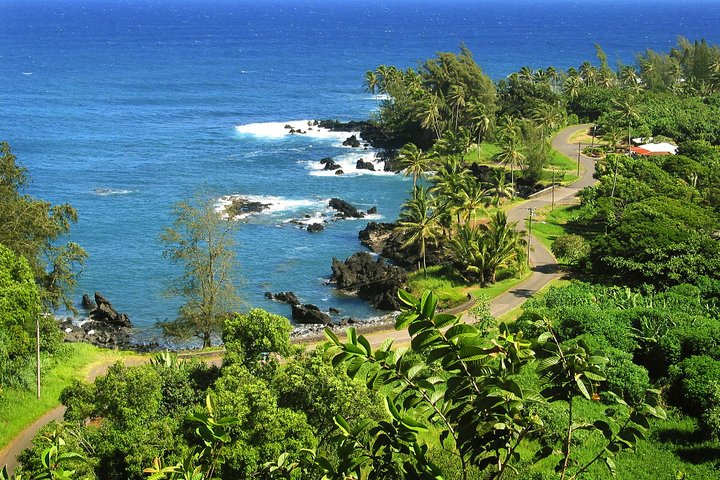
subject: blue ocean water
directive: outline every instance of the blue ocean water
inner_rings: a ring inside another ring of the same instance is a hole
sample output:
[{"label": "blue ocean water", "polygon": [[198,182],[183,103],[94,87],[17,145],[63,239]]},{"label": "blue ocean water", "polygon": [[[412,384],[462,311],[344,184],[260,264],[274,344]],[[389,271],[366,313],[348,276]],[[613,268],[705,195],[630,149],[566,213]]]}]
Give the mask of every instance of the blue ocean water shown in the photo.
[{"label": "blue ocean water", "polygon": [[[170,205],[203,187],[219,196],[236,194],[256,196],[273,203],[273,211],[246,219],[237,236],[243,295],[249,304],[287,315],[289,307],[264,300],[264,291],[294,290],[305,302],[337,307],[347,316],[368,317],[377,313],[356,299],[341,297],[326,285],[332,257],[344,258],[361,248],[356,237],[365,220],[330,223],[324,232],[313,236],[289,223],[290,219],[321,214],[328,199],[337,195],[363,208],[378,206],[378,219],[393,220],[409,188],[409,180],[393,175],[361,174],[350,167],[357,158],[373,154],[341,147],[339,138],[319,135],[277,136],[286,122],[330,118],[345,120],[368,118],[378,105],[362,88],[363,73],[382,64],[410,67],[440,51],[456,51],[463,41],[489,76],[497,80],[523,66],[565,68],[595,57],[594,43],[602,45],[611,62],[632,63],[636,53],[647,48],[666,52],[680,35],[720,43],[719,1],[554,1],[350,0],[262,0],[250,1],[208,0],[160,1],[0,0],[0,139],[9,141],[20,162],[28,167],[33,178],[31,194],[55,203],[69,202],[79,210],[80,220],[71,234],[90,254],[77,293],[102,291],[118,309],[128,313],[145,338],[158,334],[152,327],[156,321],[174,317],[178,301],[161,296],[166,281],[178,271],[161,258],[160,232],[170,222]],[[346,162],[350,176],[320,175],[312,165],[327,155]]]}]

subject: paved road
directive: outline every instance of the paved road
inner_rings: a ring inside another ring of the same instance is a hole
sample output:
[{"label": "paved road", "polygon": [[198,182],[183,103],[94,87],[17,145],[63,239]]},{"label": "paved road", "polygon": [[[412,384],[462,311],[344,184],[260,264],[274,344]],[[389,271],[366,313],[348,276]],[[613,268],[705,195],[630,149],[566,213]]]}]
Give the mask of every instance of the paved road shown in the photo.
[{"label": "paved road", "polygon": [[[495,316],[499,316],[517,307],[552,280],[560,276],[555,258],[540,242],[532,239],[530,259],[533,272],[530,277],[512,289],[490,301],[490,311]],[[9,474],[13,473],[17,463],[15,459],[24,449],[31,446],[31,441],[42,427],[52,421],[61,421],[65,411],[65,406],[59,406],[44,415],[19,435],[0,451],[0,466],[7,464]],[[581,154],[580,158],[581,170],[581,178],[570,186],[555,189],[555,204],[571,203],[579,190],[594,183],[592,176],[594,169],[594,160]],[[517,221],[519,230],[526,231],[529,208],[540,208],[550,205],[552,192],[547,192],[523,203],[508,211],[509,221]],[[568,143],[568,139],[577,131],[587,129],[590,125],[576,125],[563,130],[552,141],[553,148],[573,159],[578,159],[578,145]],[[409,340],[407,332],[394,330],[365,334],[372,346],[377,346],[383,343],[386,339],[391,338],[396,342],[404,342]],[[91,370],[88,378],[89,382],[107,370],[107,365]]]},{"label": "paved road", "polygon": [[[531,249],[530,260],[533,272],[529,278],[510,290],[493,299],[490,305],[490,311],[496,317],[502,315],[519,306],[528,298],[561,274],[558,270],[556,260],[549,250],[540,242],[531,237]],[[580,179],[569,186],[555,189],[555,204],[568,204],[576,201],[575,197],[578,191],[595,183],[593,176],[594,168],[594,160],[580,153],[580,166],[581,174]],[[518,230],[526,231],[530,209],[540,209],[551,205],[553,192],[549,191],[523,203],[512,209],[508,213],[509,221],[518,222]],[[555,136],[552,143],[554,149],[575,160],[578,158],[578,144],[569,144],[569,138],[578,131],[589,128],[587,124],[568,127]]]}]

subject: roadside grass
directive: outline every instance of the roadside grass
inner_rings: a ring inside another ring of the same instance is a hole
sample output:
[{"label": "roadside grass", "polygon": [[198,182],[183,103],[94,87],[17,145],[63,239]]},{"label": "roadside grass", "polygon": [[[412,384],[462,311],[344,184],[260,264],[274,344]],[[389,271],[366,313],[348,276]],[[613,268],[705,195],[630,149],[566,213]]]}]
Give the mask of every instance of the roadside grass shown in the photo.
[{"label": "roadside grass", "polygon": [[[572,143],[576,144],[579,142],[584,143],[588,143],[588,144],[592,143],[592,137],[589,129],[582,129],[575,132],[568,138],[568,143]],[[595,137],[594,143],[597,144],[599,143],[599,138]]]},{"label": "roadside grass", "polygon": [[558,168],[559,170],[576,171],[577,167],[576,160],[572,159],[561,153],[556,150],[551,150],[549,159],[545,168],[554,166]]},{"label": "roadside grass", "polygon": [[432,266],[427,268],[427,275],[421,270],[413,272],[408,275],[408,287],[411,294],[418,297],[426,290],[432,290],[438,298],[438,305],[442,308],[450,308],[459,305],[467,299],[467,295],[464,289],[466,283],[451,267],[445,266]]},{"label": "roadside grass", "polygon": [[[498,323],[503,323],[510,324],[515,322],[519,317],[522,313],[522,305],[521,305],[495,318]],[[570,284],[571,280],[560,278],[552,280],[538,291],[535,295],[541,295],[548,290],[552,286],[556,287],[560,287]]]},{"label": "roadside grass", "polygon": [[476,297],[483,296],[491,300],[525,280],[531,275],[532,271],[526,271],[518,277],[510,277],[508,272],[503,271],[498,273],[499,280],[494,284],[483,287],[476,285],[470,285],[449,266],[435,266],[427,268],[427,276],[421,271],[412,272],[408,277],[408,286],[410,293],[418,297],[426,290],[432,290],[438,298],[438,305],[444,309],[450,308],[460,305],[468,299],[467,294],[469,293]]},{"label": "roadside grass", "polygon": [[550,250],[556,238],[567,233],[573,233],[568,225],[569,220],[573,217],[579,208],[577,205],[559,205],[552,210],[548,207],[542,209],[536,212],[536,216],[533,222],[532,230],[533,236],[541,242],[544,246]]},{"label": "roadside grass", "polygon": [[131,352],[123,352],[103,349],[84,343],[70,343],[63,346],[65,351],[61,354],[50,357],[46,356],[41,359],[42,372],[41,377],[41,398],[37,399],[33,378],[28,388],[16,387],[9,387],[0,391],[0,448],[2,448],[11,440],[40,417],[60,404],[59,400],[61,392],[75,380],[84,380],[93,368],[99,365],[111,363],[135,354]]}]

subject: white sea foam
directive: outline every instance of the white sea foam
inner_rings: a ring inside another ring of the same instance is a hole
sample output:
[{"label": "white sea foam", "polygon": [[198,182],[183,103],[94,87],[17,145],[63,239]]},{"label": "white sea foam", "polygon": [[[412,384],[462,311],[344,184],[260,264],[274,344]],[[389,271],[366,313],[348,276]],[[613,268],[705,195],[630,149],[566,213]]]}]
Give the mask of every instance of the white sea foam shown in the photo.
[{"label": "white sea foam", "polygon": [[[384,171],[384,162],[379,160],[377,152],[370,150],[357,150],[334,158],[335,163],[341,166],[342,175],[337,175],[335,170],[324,170],[325,165],[316,160],[303,162],[310,171],[312,176],[335,177],[365,175],[388,176],[394,175],[394,172],[388,172]],[[362,169],[357,169],[356,164],[359,159],[374,163],[376,171]]]},{"label": "white sea foam", "polygon": [[93,190],[93,194],[100,196],[121,195],[125,195],[137,192],[134,190],[118,189],[102,188],[96,188]]},{"label": "white sea foam", "polygon": [[[270,139],[278,139],[287,138],[291,136],[296,136],[312,138],[331,139],[343,141],[352,135],[359,137],[359,132],[337,132],[333,131],[313,125],[311,120],[294,120],[296,121],[253,123],[235,126],[236,131],[241,134]],[[291,133],[291,129],[302,133]]]},{"label": "white sea foam", "polygon": [[[269,206],[258,214],[273,214],[303,210],[316,210],[329,203],[329,199],[290,199],[278,196],[253,195],[233,194],[220,197],[215,204],[216,211],[224,213],[227,207],[232,204],[232,201],[237,198],[241,198],[251,202],[256,202]],[[246,213],[241,215],[236,216],[235,219],[244,219],[258,213]]]}]

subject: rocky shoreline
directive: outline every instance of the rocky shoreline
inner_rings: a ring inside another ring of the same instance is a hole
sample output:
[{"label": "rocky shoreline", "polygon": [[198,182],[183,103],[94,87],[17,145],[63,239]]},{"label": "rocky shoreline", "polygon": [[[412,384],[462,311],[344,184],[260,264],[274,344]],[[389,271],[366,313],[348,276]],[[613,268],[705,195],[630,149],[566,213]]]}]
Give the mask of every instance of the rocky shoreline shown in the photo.
[{"label": "rocky shoreline", "polygon": [[[387,328],[392,324],[400,306],[397,295],[398,288],[403,288],[408,275],[398,260],[388,253],[400,249],[391,234],[394,224],[377,224],[371,221],[360,234],[361,244],[393,261],[395,266],[366,252],[357,252],[344,261],[332,258],[332,274],[328,282],[344,294],[355,295],[367,301],[378,310],[394,313],[363,320],[340,316],[340,311],[332,307],[325,313],[315,305],[301,302],[292,292],[266,293],[268,299],[287,303],[290,307],[289,317],[296,323],[290,337],[295,341],[307,342],[322,338],[325,327],[340,330],[351,325],[363,331],[370,331]],[[93,300],[85,293],[81,304],[88,316],[81,318],[58,319],[59,328],[64,332],[66,342],[84,342],[105,348],[150,352],[168,348],[157,342],[139,343],[133,340],[132,323],[126,314],[116,311],[109,300],[99,292],[95,292]],[[391,152],[401,147],[377,126],[369,122],[344,122],[326,120],[309,123],[307,129],[322,128],[336,132],[360,132],[360,139],[352,133],[342,144],[352,148],[377,148],[385,151],[376,162],[358,159],[355,168],[375,171],[378,163],[383,162],[385,171],[399,171],[399,165],[392,161]],[[328,222],[349,219],[356,219],[378,213],[375,206],[364,212],[341,198],[332,198],[327,205],[336,213],[319,221],[308,224],[306,218],[290,221],[312,233],[322,232]],[[232,195],[222,199],[227,202],[222,211],[229,218],[241,219],[269,210],[273,205],[238,195]],[[343,174],[341,167],[331,158],[322,158],[323,169]],[[302,135],[307,132],[287,127],[290,134]]]}]

